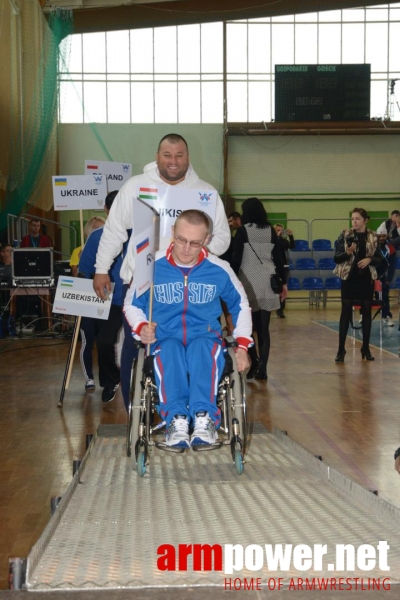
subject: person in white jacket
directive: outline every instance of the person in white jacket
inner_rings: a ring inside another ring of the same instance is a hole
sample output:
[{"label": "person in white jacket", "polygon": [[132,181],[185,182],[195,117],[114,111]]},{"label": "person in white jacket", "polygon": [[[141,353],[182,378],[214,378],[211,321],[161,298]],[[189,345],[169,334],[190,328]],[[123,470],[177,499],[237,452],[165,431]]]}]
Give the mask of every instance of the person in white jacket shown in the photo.
[{"label": "person in white jacket", "polygon": [[[182,136],[175,134],[168,134],[160,141],[155,161],[145,166],[143,174],[131,177],[121,189],[115,199],[102,236],[96,259],[96,274],[94,278],[93,286],[97,294],[104,299],[111,290],[108,272],[114,259],[121,251],[122,245],[128,238],[128,232],[133,226],[134,218],[132,197],[139,186],[161,184],[176,185],[183,188],[200,189],[215,189],[210,184],[200,179],[190,163],[187,143]],[[231,237],[230,230],[222,201],[217,193],[216,212],[212,238],[208,246],[209,251],[218,256],[222,254],[228,249]],[[121,278],[128,285],[133,277],[134,267],[133,240],[131,239],[126,256],[121,267]],[[159,250],[168,247],[170,240],[161,238]]]},{"label": "person in white jacket", "polygon": [[[155,187],[159,184],[165,184],[194,189],[215,189],[210,184],[200,179],[190,163],[188,147],[184,138],[177,134],[168,134],[162,138],[159,144],[156,156],[156,161],[145,166],[143,174],[131,177],[121,189],[115,199],[102,234],[96,258],[96,273],[92,284],[97,295],[104,299],[111,289],[110,280],[108,273],[114,258],[120,254],[124,243],[128,239],[134,223],[133,198],[139,187]],[[222,254],[228,249],[231,237],[230,230],[222,201],[217,193],[216,211],[211,240],[208,246],[209,251],[218,256]],[[121,379],[121,388],[125,405],[128,410],[129,402],[129,396],[130,374],[132,362],[137,353],[129,326],[124,318],[124,329],[125,337],[122,350],[120,363]],[[125,293],[133,277],[135,266],[133,244],[133,236],[131,236],[126,255],[122,264],[120,274],[124,284]],[[160,238],[160,249],[166,249],[170,242],[169,238]]]}]

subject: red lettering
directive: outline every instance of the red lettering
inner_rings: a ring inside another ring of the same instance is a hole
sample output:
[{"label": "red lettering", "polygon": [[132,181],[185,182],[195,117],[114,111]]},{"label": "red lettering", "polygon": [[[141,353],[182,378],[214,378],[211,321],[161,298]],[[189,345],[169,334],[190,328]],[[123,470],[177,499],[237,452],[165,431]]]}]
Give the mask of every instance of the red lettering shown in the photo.
[{"label": "red lettering", "polygon": [[224,579],[224,587],[225,591],[227,589],[231,590],[232,588],[232,580],[230,579]]},{"label": "red lettering", "polygon": [[175,571],[175,549],[173,545],[169,544],[164,544],[158,547],[157,553],[160,557],[157,561],[157,566],[159,570],[164,571]]},{"label": "red lettering", "polygon": [[185,544],[179,544],[178,548],[179,550],[179,565],[178,567],[179,571],[186,571],[188,570],[187,559],[188,555],[192,554],[192,546],[190,543],[189,545]]},{"label": "red lettering", "polygon": [[[218,544],[211,546],[208,544],[193,544],[193,571],[209,571],[213,570],[218,571],[222,571],[222,546]],[[214,570],[213,567],[213,555],[214,557]]]}]

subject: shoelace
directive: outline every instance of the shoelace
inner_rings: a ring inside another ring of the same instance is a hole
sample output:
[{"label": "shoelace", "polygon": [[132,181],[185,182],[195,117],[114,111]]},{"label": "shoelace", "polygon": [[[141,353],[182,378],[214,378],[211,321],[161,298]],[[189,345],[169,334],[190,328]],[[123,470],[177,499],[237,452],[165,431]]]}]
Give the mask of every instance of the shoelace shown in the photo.
[{"label": "shoelace", "polygon": [[195,430],[200,429],[208,429],[210,424],[210,421],[208,417],[196,417],[195,426]]},{"label": "shoelace", "polygon": [[171,431],[186,433],[187,434],[188,432],[187,421],[183,419],[173,419],[172,424],[171,422],[172,427]]}]

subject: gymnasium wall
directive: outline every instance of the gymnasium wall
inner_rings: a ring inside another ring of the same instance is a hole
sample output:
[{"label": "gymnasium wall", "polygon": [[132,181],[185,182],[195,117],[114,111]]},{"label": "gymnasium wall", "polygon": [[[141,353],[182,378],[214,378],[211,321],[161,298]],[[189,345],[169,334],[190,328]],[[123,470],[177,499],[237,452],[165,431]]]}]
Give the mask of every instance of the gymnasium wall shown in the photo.
[{"label": "gymnasium wall", "polygon": [[[287,213],[289,226],[295,229],[297,237],[307,237],[306,222],[319,217],[324,221],[314,223],[313,237],[328,237],[333,240],[345,225],[348,214],[355,205],[361,205],[369,211],[390,211],[400,207],[400,137],[396,135],[360,135],[290,136],[273,136],[230,137],[228,169],[229,179],[229,193],[236,198],[236,206],[239,210],[241,201],[252,194],[265,199],[267,210],[272,213]],[[144,165],[153,160],[159,140],[165,133],[178,132],[187,139],[193,164],[200,177],[208,181],[222,193],[223,187],[223,125],[135,125],[64,125],[59,125],[59,146],[60,174],[83,174],[85,159],[107,160],[102,145],[115,161],[132,161],[134,174],[140,173]],[[63,223],[79,218],[75,212],[67,211],[59,214]]]}]

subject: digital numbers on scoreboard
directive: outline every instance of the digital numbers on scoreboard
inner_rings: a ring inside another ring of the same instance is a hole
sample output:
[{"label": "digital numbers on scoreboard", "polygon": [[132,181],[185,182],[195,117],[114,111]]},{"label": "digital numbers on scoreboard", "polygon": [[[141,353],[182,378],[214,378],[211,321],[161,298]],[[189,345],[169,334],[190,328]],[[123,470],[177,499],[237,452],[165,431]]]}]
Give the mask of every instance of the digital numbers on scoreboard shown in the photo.
[{"label": "digital numbers on scoreboard", "polygon": [[275,121],[286,122],[295,121],[299,122],[310,121],[365,121],[370,119],[370,65],[359,64],[355,65],[275,65]]}]

